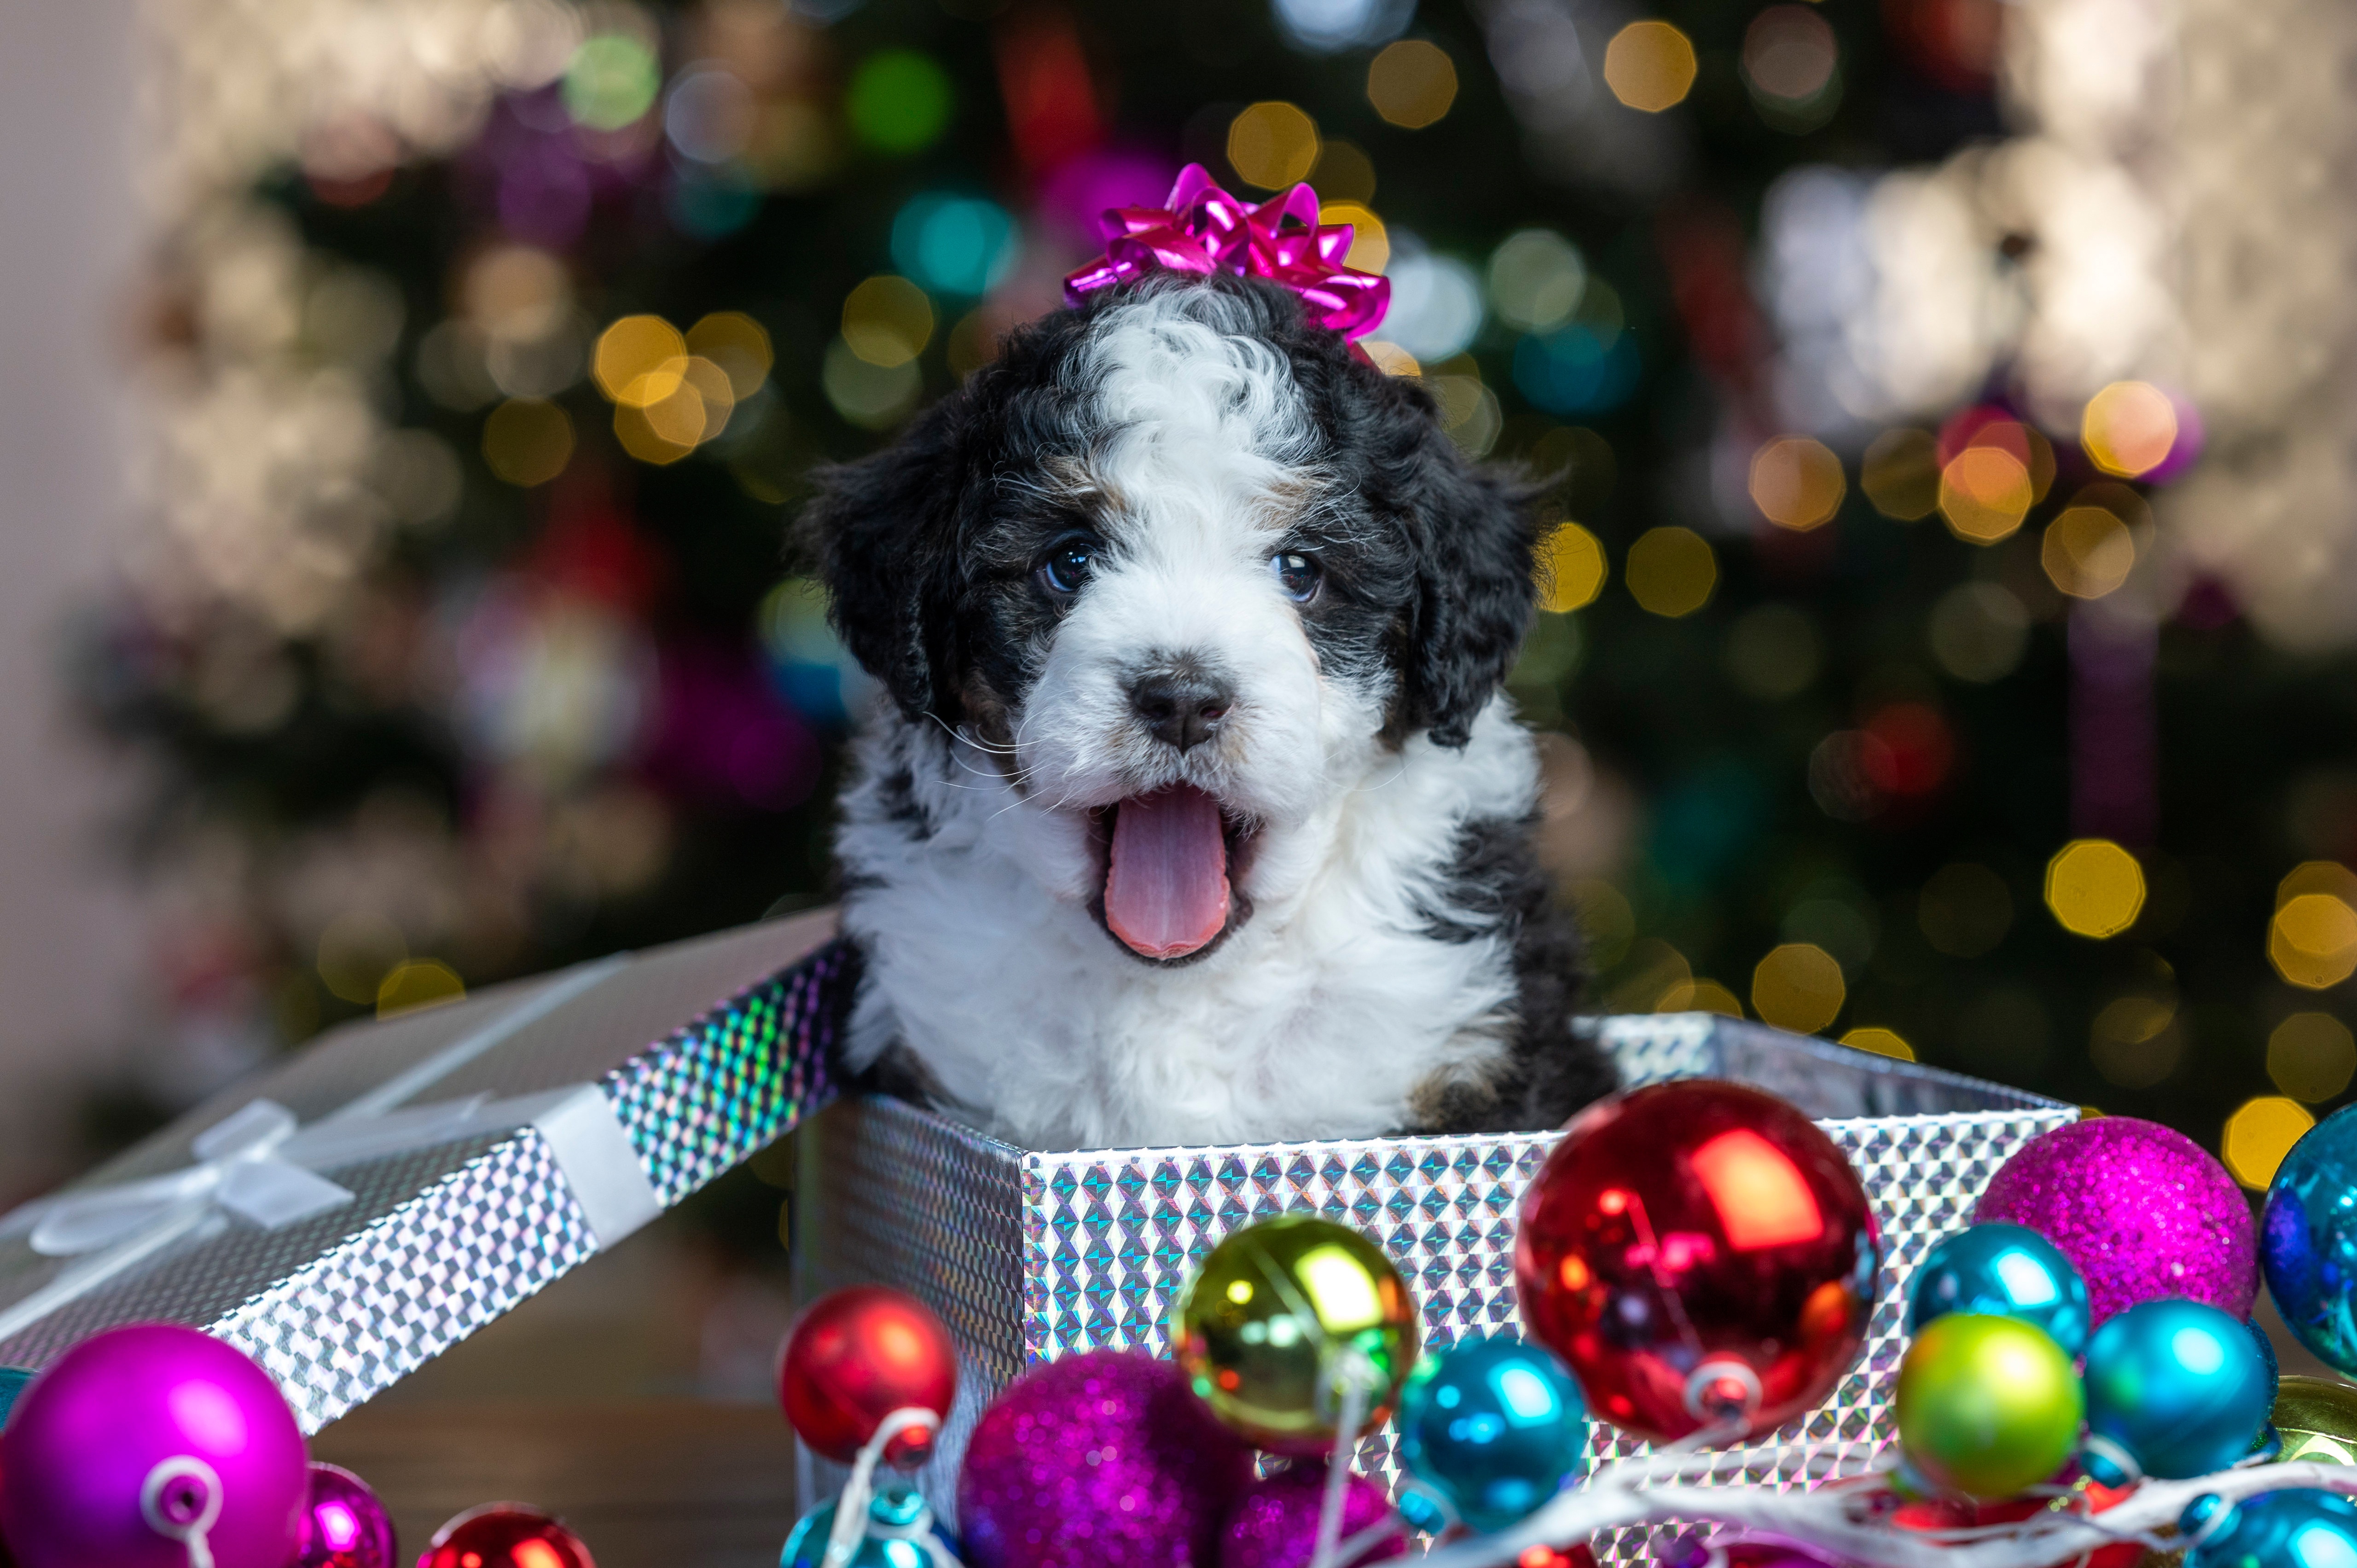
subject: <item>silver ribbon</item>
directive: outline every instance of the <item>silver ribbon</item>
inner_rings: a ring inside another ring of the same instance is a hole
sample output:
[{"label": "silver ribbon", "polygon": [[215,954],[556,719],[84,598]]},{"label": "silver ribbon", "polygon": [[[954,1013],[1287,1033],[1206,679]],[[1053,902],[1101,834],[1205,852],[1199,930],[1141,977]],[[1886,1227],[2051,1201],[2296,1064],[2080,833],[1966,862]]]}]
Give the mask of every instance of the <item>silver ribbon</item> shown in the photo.
[{"label": "silver ribbon", "polygon": [[22,1238],[37,1254],[76,1260],[48,1284],[0,1313],[2,1343],[185,1238],[210,1239],[235,1219],[267,1230],[280,1230],[355,1202],[356,1195],[325,1173],[466,1140],[533,1127],[542,1136],[602,1251],[656,1217],[663,1208],[608,1100],[594,1082],[501,1100],[484,1095],[404,1109],[404,1102],[619,972],[628,957],[619,955],[576,968],[409,1069],[307,1126],[277,1102],[259,1097],[197,1134],[190,1148],[197,1163],[176,1172],[35,1199],[0,1218],[0,1240]]}]

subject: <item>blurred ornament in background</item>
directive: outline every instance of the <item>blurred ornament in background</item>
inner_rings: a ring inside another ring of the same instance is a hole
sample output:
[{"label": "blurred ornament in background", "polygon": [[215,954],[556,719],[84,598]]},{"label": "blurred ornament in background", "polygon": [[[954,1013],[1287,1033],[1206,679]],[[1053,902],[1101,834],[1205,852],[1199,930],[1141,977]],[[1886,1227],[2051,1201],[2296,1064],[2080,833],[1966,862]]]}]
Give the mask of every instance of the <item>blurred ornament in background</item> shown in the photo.
[{"label": "blurred ornament in background", "polygon": [[[839,1464],[852,1464],[888,1414],[903,1409],[922,1409],[946,1420],[954,1396],[957,1375],[955,1354],[947,1329],[929,1308],[910,1295],[884,1286],[864,1285],[833,1291],[807,1306],[789,1332],[780,1354],[778,1385],[780,1402],[793,1430],[813,1451]],[[931,1445],[931,1434],[912,1428],[891,1438],[883,1455],[889,1464],[904,1467],[921,1462]]]},{"label": "blurred ornament in background", "polygon": [[957,1487],[960,1530],[969,1568],[1037,1568],[1047,1563],[1121,1563],[1125,1568],[1204,1568],[1218,1562],[1221,1531],[1254,1471],[1251,1449],[1212,1417],[1179,1367],[1142,1352],[1103,1350],[1067,1356],[1028,1369],[984,1412],[969,1441]]},{"label": "blurred ornament in background", "polygon": [[1526,1331],[1566,1359],[1597,1415],[1656,1442],[1711,1430],[1755,1436],[1818,1404],[1856,1360],[1874,1299],[1880,1254],[1872,1212],[1856,1172],[1832,1140],[1790,1104],[1753,1089],[1709,1079],[1656,1084],[1609,1098],[1574,1119],[1523,1197],[1514,1261]]},{"label": "blurred ornament in background", "polygon": [[1314,1216],[1285,1215],[1254,1222],[1225,1237],[1198,1265],[1177,1304],[1172,1325],[1173,1355],[1215,1416],[1259,1448],[1284,1455],[1310,1455],[1331,1450],[1348,1389],[1361,1398],[1357,1431],[1370,1432],[1384,1422],[1415,1365],[1421,1337],[1415,1304],[1396,1269],[1378,1246],[1356,1230]]},{"label": "blurred ornament in background", "polygon": [[2085,1348],[2090,1330],[2088,1289],[2068,1257],[2043,1237],[2023,1226],[1995,1222],[1974,1225],[1938,1242],[1920,1263],[1911,1284],[1906,1330],[1912,1336],[1941,1316],[1959,1313],[2016,1317],[2040,1327],[2074,1359]]},{"label": "blurred ornament in background", "polygon": [[1585,1402],[1577,1384],[1559,1359],[1543,1346],[1512,1339],[1476,1337],[1427,1355],[1409,1379],[1401,1397],[1398,1423],[1400,1461],[1415,1478],[1448,1497],[1458,1519],[1479,1532],[1492,1533],[1514,1523],[1550,1498],[1582,1465],[1587,1438]]},{"label": "blurred ornament in background", "polygon": [[2186,1568],[2330,1568],[2357,1560],[2357,1503],[2333,1493],[2304,1487],[2258,1494],[2231,1503],[2212,1494],[2196,1499],[2179,1520],[2179,1531],[2191,1542],[2184,1556]]},{"label": "blurred ornament in background", "polygon": [[556,1519],[526,1504],[496,1501],[471,1509],[451,1519],[436,1530],[415,1568],[595,1568],[595,1562],[584,1542]]},{"label": "blurred ornament in background", "polygon": [[916,196],[901,209],[891,227],[890,250],[895,265],[926,289],[942,294],[973,297],[985,295],[1005,279],[1019,252],[1019,237],[1013,218],[1004,208],[986,199],[934,192]]},{"label": "blurred ornament in background", "polygon": [[299,1546],[298,1524],[308,1485],[304,1441],[291,1412],[270,1377],[237,1349],[199,1331],[166,1324],[104,1330],[71,1347],[27,1388],[0,1430],[0,1528],[20,1568],[185,1568],[199,1539],[217,1568],[285,1568]]},{"label": "blurred ornament in background", "polygon": [[1894,1400],[1899,1436],[1914,1490],[1925,1484],[1982,1499],[2007,1498],[2058,1473],[2078,1446],[2083,1406],[2081,1386],[2068,1355],[2042,1330],[2018,1318],[1956,1313],[1936,1319],[1913,1337],[1900,1365]]},{"label": "blurred ornament in background", "polygon": [[2357,1387],[2333,1379],[2288,1374],[2280,1379],[2269,1422],[2282,1439],[2281,1463],[2307,1459],[2333,1464],[2357,1464]]},{"label": "blurred ornament in background", "polygon": [[[1222,1535],[1216,1568],[1311,1568],[1327,1477],[1327,1466],[1313,1462],[1297,1462],[1274,1475],[1249,1482],[1237,1499]],[[1346,1541],[1393,1515],[1392,1505],[1382,1485],[1355,1473],[1347,1481],[1339,1539]],[[1409,1554],[1405,1529],[1386,1541],[1348,1561],[1355,1563],[1394,1560]]]},{"label": "blurred ornament in background", "polygon": [[2192,1301],[2167,1299],[2141,1303],[2108,1319],[2087,1344],[2084,1374],[2087,1439],[2082,1464],[2091,1477],[2106,1486],[2122,1487],[2142,1478],[2185,1479],[2227,1468],[2248,1454],[2268,1419],[2275,1382],[2272,1365],[2262,1356],[2248,1325],[2212,1306]]},{"label": "blurred ornament in background", "polygon": [[[936,1523],[931,1506],[914,1486],[898,1477],[881,1480],[868,1505],[868,1524],[848,1559],[832,1568],[959,1568],[953,1543]],[[780,1568],[830,1568],[825,1562],[826,1550],[840,1504],[840,1498],[819,1506],[797,1523],[780,1554]]]},{"label": "blurred ornament in background", "polygon": [[1383,43],[1399,36],[1413,19],[1415,9],[1415,0],[1272,0],[1272,10],[1283,36],[1297,48],[1317,53],[1331,53]]},{"label": "blurred ornament in background", "polygon": [[2328,1365],[2345,1374],[2357,1375],[2357,1316],[2351,1312],[2352,1288],[2357,1288],[2357,1208],[2351,1203],[2357,1178],[2357,1108],[2343,1108],[2310,1129],[2283,1159],[2267,1191],[2261,1224],[2262,1260],[2269,1295],[2293,1335]]},{"label": "blurred ornament in background", "polygon": [[315,1461],[308,1467],[308,1495],[303,1509],[301,1545],[288,1568],[399,1568],[394,1526],[381,1501],[363,1480],[343,1468]]},{"label": "blurred ornament in background", "polygon": [[2075,1264],[2087,1285],[2092,1324],[2096,1326],[2140,1302],[2178,1295],[2206,1303],[2239,1319],[2247,1318],[2256,1287],[2257,1241],[2246,1198],[2216,1159],[2174,1129],[2132,1118],[2105,1116],[2048,1132],[2018,1151],[1994,1176],[1974,1212],[1975,1223],[1999,1221],[2027,1226],[2055,1244]]},{"label": "blurred ornament in background", "polygon": [[0,1366],[0,1426],[4,1426],[11,1411],[24,1391],[38,1374],[31,1370],[16,1367]]}]

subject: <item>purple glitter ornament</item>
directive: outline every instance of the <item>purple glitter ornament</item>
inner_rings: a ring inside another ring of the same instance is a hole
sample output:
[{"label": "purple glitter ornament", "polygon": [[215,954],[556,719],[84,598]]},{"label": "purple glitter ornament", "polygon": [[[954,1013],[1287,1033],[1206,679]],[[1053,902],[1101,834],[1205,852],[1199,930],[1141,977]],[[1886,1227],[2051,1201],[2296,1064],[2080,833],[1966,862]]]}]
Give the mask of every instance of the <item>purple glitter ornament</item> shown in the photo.
[{"label": "purple glitter ornament", "polygon": [[356,1475],[331,1465],[313,1461],[309,1467],[309,1493],[304,1517],[302,1545],[290,1568],[393,1568],[397,1561],[396,1536],[391,1519],[371,1487]]},{"label": "purple glitter ornament", "polygon": [[968,1444],[957,1491],[965,1561],[975,1568],[1213,1568],[1221,1526],[1250,1475],[1250,1452],[1207,1412],[1177,1365],[1138,1352],[1098,1351],[1067,1357],[1035,1369],[1007,1389],[982,1417]]},{"label": "purple glitter ornament", "polygon": [[2188,1297],[2247,1319],[2258,1283],[2256,1238],[2248,1201],[2220,1163],[2188,1138],[2163,1125],[2130,1118],[2104,1116],[2047,1132],[2017,1152],[1995,1175],[1974,1213],[1974,1223],[2002,1221],[2026,1226],[2049,1239],[2076,1264],[2088,1287],[2093,1326],[2141,1302],[2167,1297]]},{"label": "purple glitter ornament", "polygon": [[269,1377],[239,1351],[192,1328],[146,1324],[103,1332],[72,1348],[27,1389],[0,1432],[0,1527],[22,1568],[187,1568],[200,1534],[217,1568],[285,1568],[298,1547],[301,1511],[308,1492],[304,1440],[281,1394]]},{"label": "purple glitter ornament", "polygon": [[[1324,1463],[1297,1463],[1281,1474],[1250,1483],[1237,1503],[1222,1535],[1219,1568],[1309,1568],[1328,1473]],[[1340,1535],[1345,1540],[1391,1515],[1392,1509],[1384,1491],[1367,1477],[1352,1475],[1348,1484]],[[1405,1531],[1352,1560],[1361,1563],[1404,1557],[1407,1550]]]}]

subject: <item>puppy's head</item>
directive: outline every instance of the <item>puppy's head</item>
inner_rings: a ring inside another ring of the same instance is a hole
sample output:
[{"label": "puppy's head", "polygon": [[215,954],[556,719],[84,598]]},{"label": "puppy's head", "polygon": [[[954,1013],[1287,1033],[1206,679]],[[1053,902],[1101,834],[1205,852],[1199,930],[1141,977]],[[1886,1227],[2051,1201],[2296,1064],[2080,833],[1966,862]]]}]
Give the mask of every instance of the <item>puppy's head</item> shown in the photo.
[{"label": "puppy's head", "polygon": [[1307,878],[1286,840],[1381,754],[1418,734],[1459,747],[1512,660],[1529,615],[1534,522],[1518,490],[1467,464],[1442,434],[1426,393],[1353,359],[1340,337],[1306,323],[1292,294],[1257,280],[1159,278],[1048,317],[1009,337],[999,360],[920,417],[893,448],[829,473],[809,518],[843,636],[910,720],[955,731],[993,758],[1024,802],[998,832],[1051,890],[1092,908],[1132,954],[1159,963],[1200,956],[1249,916],[1254,897]]}]

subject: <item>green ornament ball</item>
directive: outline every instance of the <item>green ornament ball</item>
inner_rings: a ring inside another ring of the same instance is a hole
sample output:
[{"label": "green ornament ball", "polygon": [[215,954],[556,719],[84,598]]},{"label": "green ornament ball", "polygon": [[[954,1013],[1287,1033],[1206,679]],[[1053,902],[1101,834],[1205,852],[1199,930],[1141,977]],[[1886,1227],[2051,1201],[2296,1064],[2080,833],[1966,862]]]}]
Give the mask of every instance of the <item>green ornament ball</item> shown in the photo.
[{"label": "green ornament ball", "polygon": [[1256,1446],[1274,1453],[1306,1456],[1329,1451],[1334,1444],[1344,1389],[1355,1380],[1367,1394],[1359,1430],[1370,1433],[1386,1419],[1420,1353],[1421,1329],[1415,1305],[1401,1274],[1379,1247],[1354,1230],[1314,1217],[1296,1215],[1263,1220],[1228,1236],[1207,1255],[1178,1302],[1172,1337],[1177,1359],[1218,1419]]},{"label": "green ornament ball", "polygon": [[1908,1463],[1920,1477],[1940,1487],[1987,1500],[2009,1498],[2053,1476],[2077,1450],[2084,1410],[2083,1391],[2069,1358],[2048,1334],[2019,1318],[1959,1313],[1934,1320],[1916,1335],[1900,1366],[1896,1401],[1900,1437]]}]

